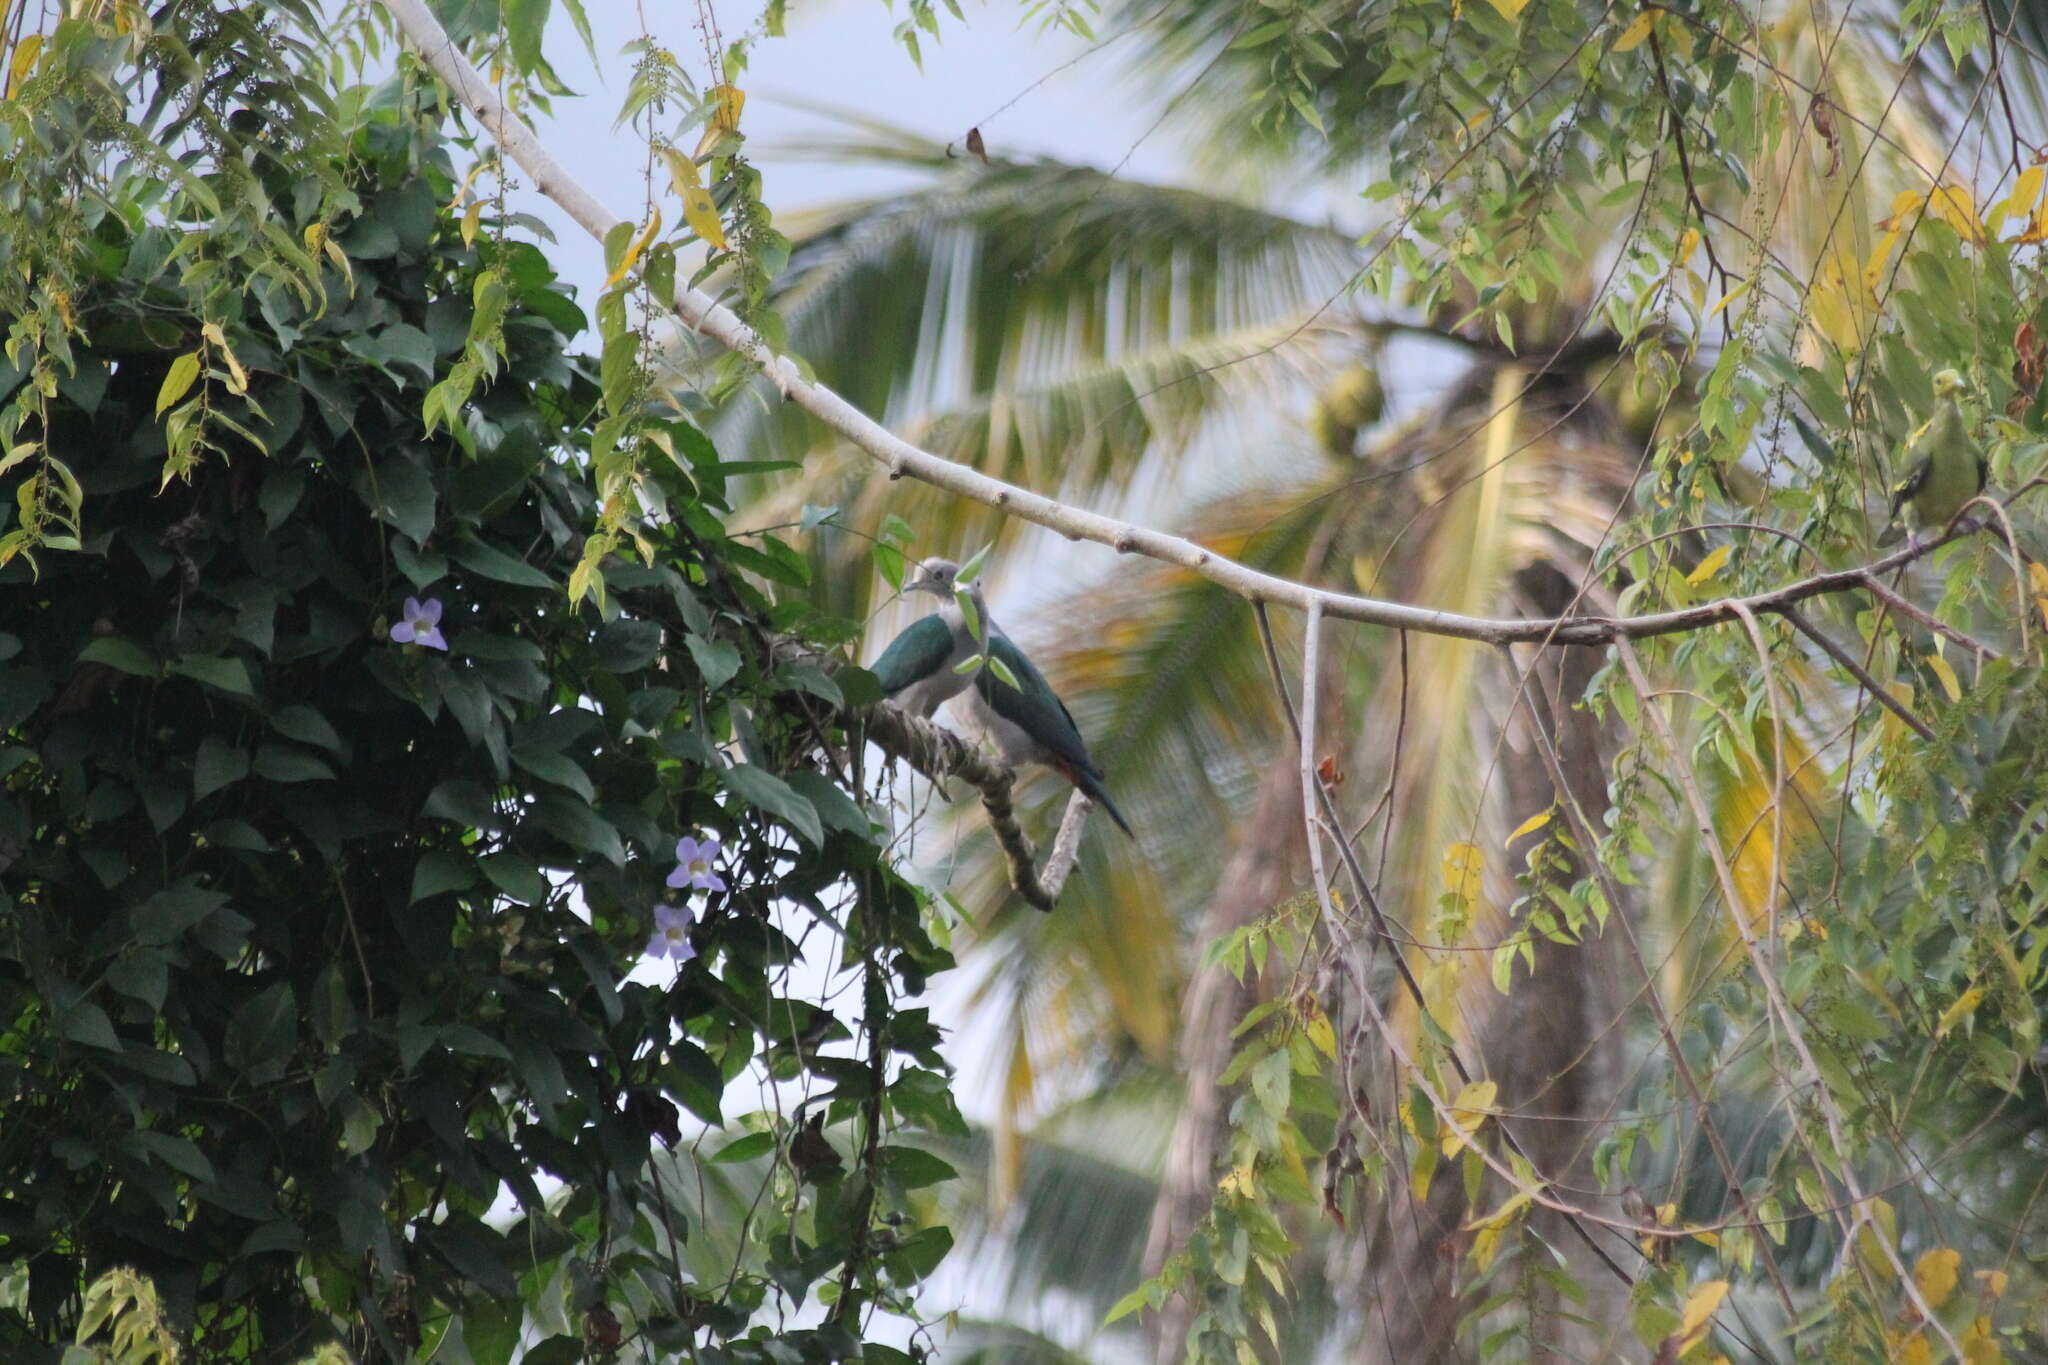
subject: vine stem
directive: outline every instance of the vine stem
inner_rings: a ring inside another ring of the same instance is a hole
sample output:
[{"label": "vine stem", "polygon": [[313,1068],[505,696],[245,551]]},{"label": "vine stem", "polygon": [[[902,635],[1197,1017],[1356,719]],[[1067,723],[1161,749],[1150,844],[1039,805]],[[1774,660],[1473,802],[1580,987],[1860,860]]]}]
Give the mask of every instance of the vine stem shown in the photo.
[{"label": "vine stem", "polygon": [[[1917,560],[1961,532],[1901,549],[1870,564],[1821,573],[1755,595],[1633,617],[1489,618],[1442,611],[1366,596],[1334,592],[1259,571],[1184,538],[1073,506],[989,476],[921,449],[888,430],[828,387],[805,379],[793,358],[777,355],[750,326],[706,294],[688,287],[679,289],[671,305],[684,324],[740,354],[759,369],[784,396],[880,463],[892,478],[909,477],[1059,533],[1186,568],[1254,603],[1271,603],[1306,611],[1312,602],[1327,617],[1491,644],[1533,643],[1545,646],[1593,646],[1700,629],[1736,621],[1741,607],[1759,613],[1780,611],[1789,604],[1865,586],[1876,576]],[[529,175],[540,190],[600,242],[622,222],[556,159],[457,48],[422,0],[379,0],[430,67]]]}]

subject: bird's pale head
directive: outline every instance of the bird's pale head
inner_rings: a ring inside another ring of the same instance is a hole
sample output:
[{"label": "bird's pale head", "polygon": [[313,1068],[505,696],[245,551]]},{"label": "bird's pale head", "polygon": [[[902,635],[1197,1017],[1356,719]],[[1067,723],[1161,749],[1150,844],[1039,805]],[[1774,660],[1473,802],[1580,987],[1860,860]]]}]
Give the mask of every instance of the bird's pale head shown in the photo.
[{"label": "bird's pale head", "polygon": [[959,571],[959,565],[949,559],[934,557],[922,560],[917,567],[917,572],[904,586],[905,591],[918,591],[929,592],[941,597],[950,597],[954,590]]},{"label": "bird's pale head", "polygon": [[1967,386],[1960,372],[1952,368],[1940,370],[1933,378],[1933,388],[1937,398],[1949,398],[1960,394]]}]

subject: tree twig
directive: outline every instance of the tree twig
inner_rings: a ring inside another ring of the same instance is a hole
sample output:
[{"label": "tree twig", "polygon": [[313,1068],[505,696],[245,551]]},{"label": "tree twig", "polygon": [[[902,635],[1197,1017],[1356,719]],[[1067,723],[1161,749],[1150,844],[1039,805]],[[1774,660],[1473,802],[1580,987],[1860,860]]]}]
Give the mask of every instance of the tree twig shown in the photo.
[{"label": "tree twig", "polygon": [[[907,476],[1065,535],[1187,568],[1250,601],[1274,603],[1305,611],[1313,600],[1326,617],[1493,644],[1530,643],[1586,647],[1699,629],[1735,621],[1739,614],[1729,599],[1638,617],[1486,618],[1320,589],[1252,568],[1187,539],[1076,507],[972,470],[917,447],[892,433],[829,388],[805,379],[792,358],[776,355],[750,326],[700,290],[682,288],[673,299],[673,310],[686,325],[739,353],[761,370],[783,395],[881,464],[893,478]],[[450,40],[423,0],[380,0],[429,66],[534,180],[535,186],[599,241],[621,222],[567,171]],[[1868,565],[1819,574],[1739,600],[1753,612],[1767,612],[1813,597],[1850,590],[1930,553],[1954,534],[1903,548]]]}]

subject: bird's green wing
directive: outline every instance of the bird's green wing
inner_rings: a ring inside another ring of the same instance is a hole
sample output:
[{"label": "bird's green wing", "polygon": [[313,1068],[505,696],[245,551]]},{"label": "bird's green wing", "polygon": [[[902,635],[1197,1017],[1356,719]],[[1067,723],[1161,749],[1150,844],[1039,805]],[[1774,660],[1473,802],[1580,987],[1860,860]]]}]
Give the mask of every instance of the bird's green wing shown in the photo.
[{"label": "bird's green wing", "polygon": [[1029,658],[1008,637],[992,632],[987,649],[990,658],[1003,664],[1021,685],[1015,689],[997,678],[992,669],[984,668],[977,674],[975,686],[999,716],[1017,725],[1052,753],[1086,772],[1098,773],[1070,713]]},{"label": "bird's green wing", "polygon": [[1052,754],[1053,765],[1106,811],[1127,836],[1135,837],[1131,827],[1106,790],[1102,772],[1091,758],[1076,724],[1060,699],[1026,655],[1005,636],[993,633],[987,645],[991,662],[999,661],[1021,685],[1015,689],[997,677],[991,667],[979,670],[975,682],[976,689],[998,715],[1022,729]]},{"label": "bird's green wing", "polygon": [[885,696],[892,695],[931,675],[944,665],[952,649],[952,633],[938,613],[919,619],[901,632],[870,667],[880,682]]}]

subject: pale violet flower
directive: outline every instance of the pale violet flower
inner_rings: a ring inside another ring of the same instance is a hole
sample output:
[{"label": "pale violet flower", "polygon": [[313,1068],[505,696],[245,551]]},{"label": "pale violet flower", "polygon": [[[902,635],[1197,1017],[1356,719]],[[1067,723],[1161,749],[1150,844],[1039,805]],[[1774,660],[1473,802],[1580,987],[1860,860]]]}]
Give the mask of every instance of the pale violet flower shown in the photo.
[{"label": "pale violet flower", "polygon": [[712,869],[721,851],[720,841],[714,837],[700,841],[690,836],[684,836],[677,841],[676,855],[679,865],[669,876],[666,885],[671,888],[693,888],[722,891],[727,889],[726,881]]},{"label": "pale violet flower", "polygon": [[404,602],[401,622],[391,626],[389,632],[391,640],[401,643],[415,643],[427,648],[447,651],[448,645],[438,628],[444,605],[436,598],[429,598],[424,603],[409,596]]},{"label": "pale violet flower", "polygon": [[687,908],[663,904],[656,907],[654,912],[655,928],[648,942],[646,956],[657,958],[667,957],[679,966],[697,956],[697,950],[688,937],[695,922],[695,914]]}]

